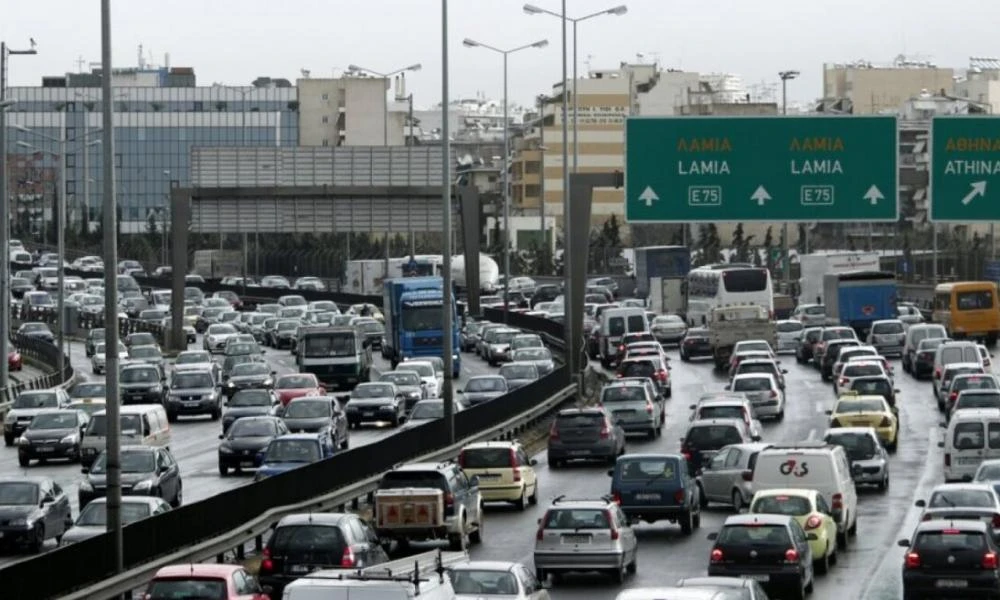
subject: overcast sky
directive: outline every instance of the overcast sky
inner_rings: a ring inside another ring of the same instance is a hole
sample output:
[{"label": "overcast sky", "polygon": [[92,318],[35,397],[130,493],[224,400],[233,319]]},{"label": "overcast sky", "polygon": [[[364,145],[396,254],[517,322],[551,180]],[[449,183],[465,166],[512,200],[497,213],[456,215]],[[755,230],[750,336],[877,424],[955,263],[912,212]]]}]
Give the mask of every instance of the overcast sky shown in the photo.
[{"label": "overcast sky", "polygon": [[[802,77],[789,85],[789,100],[810,101],[822,94],[822,63],[858,60],[887,63],[899,54],[964,69],[970,56],[1000,56],[996,27],[1000,20],[1000,2],[993,0],[951,0],[945,3],[922,0],[720,0],[709,1],[625,0],[629,10],[625,16],[604,16],[579,24],[579,70],[616,67],[621,61],[637,61],[637,52],[665,67],[703,72],[727,72],[742,75],[745,84],[776,83],[778,70],[801,70]],[[305,68],[315,77],[328,76],[352,63],[385,72],[419,62],[424,68],[408,77],[417,106],[429,107],[441,98],[441,0],[118,0],[113,2],[114,67],[136,67],[139,44],[156,65],[169,53],[171,66],[193,66],[199,84],[248,84],[259,75],[295,80]],[[522,13],[523,0],[450,0],[449,37],[451,98],[482,94],[499,99],[502,95],[502,57],[486,50],[462,47],[465,36],[504,49],[548,38],[548,48],[525,50],[509,58],[511,101],[530,102],[538,93],[548,93],[561,74],[560,20],[545,15],[531,16]],[[0,38],[16,49],[29,47],[29,37],[36,39],[39,55],[12,58],[9,80],[10,85],[39,85],[41,76],[77,71],[77,60],[100,61],[100,2],[96,0],[0,0]],[[568,0],[568,13],[573,18],[618,5],[618,0]],[[559,0],[532,0],[536,5],[559,12]]]}]

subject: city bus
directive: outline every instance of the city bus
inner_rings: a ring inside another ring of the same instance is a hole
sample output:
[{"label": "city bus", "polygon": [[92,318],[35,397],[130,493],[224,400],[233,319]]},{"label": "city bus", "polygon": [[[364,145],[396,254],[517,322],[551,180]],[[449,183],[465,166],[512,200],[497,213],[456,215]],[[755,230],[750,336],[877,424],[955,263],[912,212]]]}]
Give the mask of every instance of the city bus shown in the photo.
[{"label": "city bus", "polygon": [[995,345],[1000,331],[1000,303],[998,303],[998,285],[990,281],[966,281],[960,282],[943,283],[936,286],[932,318],[932,322],[943,324],[952,338],[971,338],[982,339],[990,346]]},{"label": "city bus", "polygon": [[699,267],[691,270],[686,279],[687,315],[689,326],[696,327],[706,324],[709,315],[714,308],[736,305],[756,305],[766,308],[772,319],[774,312],[773,286],[769,270],[749,264],[716,264]]}]

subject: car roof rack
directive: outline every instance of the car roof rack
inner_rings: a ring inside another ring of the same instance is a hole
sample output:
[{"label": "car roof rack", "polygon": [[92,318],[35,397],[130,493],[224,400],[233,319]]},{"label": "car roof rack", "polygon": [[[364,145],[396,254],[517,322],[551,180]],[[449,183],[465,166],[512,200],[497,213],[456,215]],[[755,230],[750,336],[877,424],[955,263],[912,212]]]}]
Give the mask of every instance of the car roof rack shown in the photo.
[{"label": "car roof rack", "polygon": [[[421,578],[421,574],[428,575],[432,573],[437,575],[439,583],[443,584],[448,565],[458,562],[454,559],[445,560],[443,551],[439,549],[433,560],[433,564],[422,564],[419,555],[414,559],[412,570],[408,569],[395,573],[388,567],[383,568],[379,565],[348,572],[333,574],[325,574],[321,572],[305,575],[302,579],[344,581],[356,580],[365,581],[392,581],[412,583],[414,587],[414,596],[421,595],[420,584],[431,581],[427,576]],[[467,552],[463,560],[468,560]]]},{"label": "car roof rack", "polygon": [[565,502],[596,502],[598,501],[611,502],[614,498],[610,495],[605,495],[595,498],[592,497],[588,498],[572,498],[565,495],[559,495],[552,500],[553,505],[559,504]]},{"label": "car roof rack", "polygon": [[815,449],[829,447],[829,444],[821,440],[805,440],[798,442],[784,443],[771,445],[768,449],[773,450]]}]

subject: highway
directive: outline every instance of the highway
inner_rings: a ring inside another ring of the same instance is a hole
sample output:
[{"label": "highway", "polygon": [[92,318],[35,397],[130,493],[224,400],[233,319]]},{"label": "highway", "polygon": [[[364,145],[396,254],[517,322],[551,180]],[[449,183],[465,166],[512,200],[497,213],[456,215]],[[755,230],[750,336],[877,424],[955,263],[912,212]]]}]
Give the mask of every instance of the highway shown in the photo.
[{"label": "highway", "polygon": [[[915,380],[903,372],[896,361],[896,387],[902,391],[900,398],[901,433],[898,453],[891,458],[891,484],[886,494],[864,488],[859,489],[859,530],[828,575],[816,577],[814,600],[861,598],[872,600],[902,598],[900,571],[903,550],[895,545],[897,539],[909,537],[918,515],[912,507],[913,499],[924,497],[929,488],[943,481],[941,451],[936,444],[941,437],[940,418],[928,382]],[[536,456],[541,500],[522,514],[512,508],[489,506],[484,544],[472,548],[472,559],[517,561],[531,566],[536,524],[551,499],[559,494],[582,498],[608,493],[610,486],[606,465],[572,466],[550,471],[544,452]],[[726,517],[732,513],[731,508],[711,506],[703,511],[701,529],[685,538],[677,527],[666,522],[636,525],[640,545],[638,574],[626,580],[625,587],[664,585],[683,577],[705,575],[711,546],[706,536],[720,527]],[[831,408],[835,398],[831,385],[822,383],[817,370],[797,363],[792,355],[782,355],[782,366],[788,370],[786,416],[782,424],[764,422],[764,442],[790,442],[823,437],[828,418],[823,412]],[[667,401],[667,424],[662,437],[654,441],[629,439],[628,452],[676,452],[690,413],[689,406],[701,391],[721,391],[726,379],[713,370],[711,362],[682,363],[672,349],[673,398]],[[601,576],[567,576],[549,591],[552,599],[601,600],[612,598],[622,588]]]},{"label": "highway", "polygon": [[[178,423],[172,425],[172,438],[171,449],[179,464],[183,485],[184,502],[189,504],[252,482],[253,471],[239,475],[231,474],[224,478],[219,475],[217,459],[218,436],[221,432],[221,421],[211,421],[208,416],[181,417]],[[79,464],[56,461],[43,465],[33,461],[26,470],[18,466],[16,447],[0,447],[0,477],[20,476],[26,474],[51,476],[68,494],[72,504],[74,518],[79,512],[77,497],[78,482],[83,478]],[[92,375],[90,360],[86,357],[83,343],[74,340],[68,347],[72,365],[83,380],[103,380],[103,376]],[[381,440],[393,434],[395,430],[389,427],[378,428],[367,426],[361,429],[351,429],[350,447],[367,445]],[[296,372],[294,357],[286,350],[266,348],[265,359],[278,374]],[[469,376],[487,373],[492,370],[483,362],[470,355],[470,360],[463,361],[460,377],[456,382],[456,389],[461,389]],[[0,554],[0,568],[14,561],[26,558],[24,554]],[[375,370],[390,370],[389,364],[375,351]],[[201,335],[196,342],[188,346],[192,349],[201,349]],[[55,548],[54,539],[46,542],[46,549]],[[26,366],[22,376],[27,377],[32,371]],[[16,373],[15,377],[21,378],[23,373]]]}]

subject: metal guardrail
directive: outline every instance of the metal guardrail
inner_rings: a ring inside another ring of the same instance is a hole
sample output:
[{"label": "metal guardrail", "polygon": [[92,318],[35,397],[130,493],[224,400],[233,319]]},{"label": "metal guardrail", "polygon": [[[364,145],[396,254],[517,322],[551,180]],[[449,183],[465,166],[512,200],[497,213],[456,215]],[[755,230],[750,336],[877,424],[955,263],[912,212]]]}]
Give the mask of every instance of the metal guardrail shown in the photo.
[{"label": "metal guardrail", "polygon": [[5,417],[15,399],[25,390],[47,389],[59,386],[70,387],[75,381],[76,375],[68,357],[64,361],[64,368],[63,372],[58,372],[58,347],[42,339],[29,336],[14,334],[11,339],[13,347],[22,355],[22,359],[26,357],[49,368],[50,372],[28,381],[15,383],[0,391],[0,422]]}]

